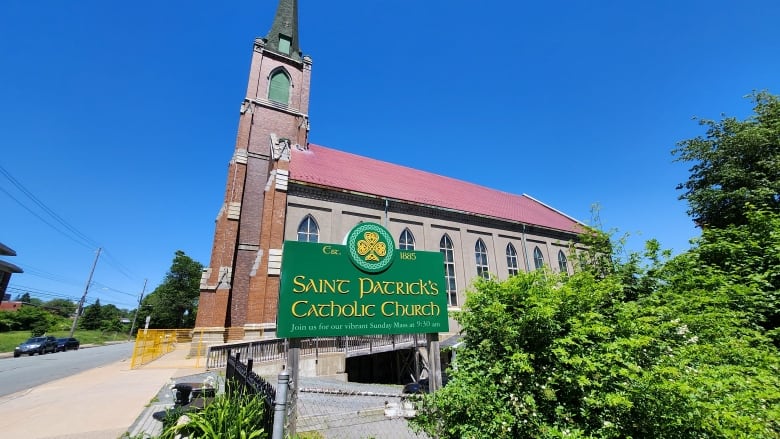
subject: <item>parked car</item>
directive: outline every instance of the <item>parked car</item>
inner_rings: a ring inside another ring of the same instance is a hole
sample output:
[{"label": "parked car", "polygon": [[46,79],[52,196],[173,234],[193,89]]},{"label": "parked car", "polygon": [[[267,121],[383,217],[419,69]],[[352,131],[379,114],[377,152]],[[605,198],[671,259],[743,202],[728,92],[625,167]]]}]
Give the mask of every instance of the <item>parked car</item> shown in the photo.
[{"label": "parked car", "polygon": [[14,349],[14,357],[18,357],[23,354],[26,354],[31,356],[37,353],[42,355],[48,352],[56,352],[57,350],[58,343],[56,338],[52,336],[41,336],[39,337],[33,337],[22,343]]},{"label": "parked car", "polygon": [[80,346],[80,343],[78,339],[70,337],[70,338],[67,337],[63,338],[57,338],[57,351],[78,350]]}]

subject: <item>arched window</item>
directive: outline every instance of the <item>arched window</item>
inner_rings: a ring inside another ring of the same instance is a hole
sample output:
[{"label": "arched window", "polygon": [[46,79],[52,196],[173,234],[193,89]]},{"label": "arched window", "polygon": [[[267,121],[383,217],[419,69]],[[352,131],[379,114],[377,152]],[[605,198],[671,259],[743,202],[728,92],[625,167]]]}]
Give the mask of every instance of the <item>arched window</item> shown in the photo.
[{"label": "arched window", "polygon": [[307,215],[300,223],[298,229],[298,241],[305,242],[318,242],[318,226],[315,219],[311,215]]},{"label": "arched window", "polygon": [[444,257],[445,279],[448,298],[448,304],[451,306],[457,306],[457,301],[456,282],[455,275],[454,254],[452,241],[446,233],[440,240],[440,251]]},{"label": "arched window", "polygon": [[519,271],[518,268],[517,253],[515,248],[512,243],[508,243],[506,249],[506,253],[508,272],[509,276],[517,275]]},{"label": "arched window", "polygon": [[415,250],[415,242],[414,237],[410,230],[407,227],[401,234],[399,240],[399,250]]},{"label": "arched window", "polygon": [[475,244],[475,253],[476,263],[477,275],[487,279],[489,278],[488,269],[488,259],[487,250],[484,242],[480,237]]},{"label": "arched window", "polygon": [[534,264],[536,269],[541,269],[544,265],[544,258],[541,251],[537,245],[534,249],[533,253],[534,259]]},{"label": "arched window", "polygon": [[287,105],[289,101],[291,80],[284,70],[280,69],[272,73],[269,86],[268,95],[269,100]]},{"label": "arched window", "polygon": [[562,250],[559,250],[558,255],[558,261],[560,272],[564,274],[568,274],[567,258],[566,257]]}]

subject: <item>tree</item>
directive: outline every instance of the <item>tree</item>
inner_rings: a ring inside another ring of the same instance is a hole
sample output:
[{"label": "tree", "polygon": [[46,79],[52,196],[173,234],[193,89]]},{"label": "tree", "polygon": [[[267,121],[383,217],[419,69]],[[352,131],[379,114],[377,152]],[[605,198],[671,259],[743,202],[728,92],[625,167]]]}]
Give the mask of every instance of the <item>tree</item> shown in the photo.
[{"label": "tree", "polygon": [[746,220],[744,224],[723,229],[705,229],[696,246],[689,254],[698,267],[705,267],[725,277],[733,286],[730,301],[732,308],[748,315],[752,323],[766,330],[768,335],[773,338],[776,345],[780,348],[780,213],[754,207],[748,204],[743,214]]},{"label": "tree", "polygon": [[89,330],[95,330],[100,329],[102,322],[103,318],[102,313],[102,309],[99,298],[97,299],[94,304],[88,306],[84,308],[82,316],[80,317],[79,324],[81,328]]},{"label": "tree", "polygon": [[16,300],[17,302],[21,302],[30,305],[38,307],[43,305],[44,302],[38,298],[31,297],[29,293],[26,292],[20,295],[17,295]]},{"label": "tree", "polygon": [[187,256],[183,251],[177,250],[172,265],[163,282],[143,300],[141,313],[140,317],[151,314],[150,327],[157,328],[194,328],[195,317],[198,301],[201,276],[203,265]]},{"label": "tree", "polygon": [[67,299],[53,299],[43,303],[42,307],[59,316],[68,318],[72,317],[78,305]]},{"label": "tree", "polygon": [[101,311],[101,324],[100,329],[104,331],[112,331],[117,332],[123,330],[123,327],[120,320],[126,314],[113,304],[103,305]]},{"label": "tree", "polygon": [[677,189],[686,191],[678,198],[688,201],[690,214],[696,223],[706,228],[723,228],[729,225],[745,224],[744,209],[746,202],[758,207],[764,207],[776,212],[780,210],[780,100],[766,91],[752,93],[749,97],[754,103],[754,114],[743,121],[728,116],[719,121],[700,119],[699,124],[707,127],[706,135],[680,141],[672,152],[676,157],[675,161],[693,163],[688,181],[679,185]]},{"label": "tree", "polygon": [[35,335],[42,335],[56,326],[57,318],[47,311],[42,308],[34,306],[23,306],[9,316],[17,322],[16,329],[23,330],[30,330]]},{"label": "tree", "polygon": [[0,310],[0,332],[4,332],[18,330],[20,326],[19,322],[16,318],[14,311]]}]

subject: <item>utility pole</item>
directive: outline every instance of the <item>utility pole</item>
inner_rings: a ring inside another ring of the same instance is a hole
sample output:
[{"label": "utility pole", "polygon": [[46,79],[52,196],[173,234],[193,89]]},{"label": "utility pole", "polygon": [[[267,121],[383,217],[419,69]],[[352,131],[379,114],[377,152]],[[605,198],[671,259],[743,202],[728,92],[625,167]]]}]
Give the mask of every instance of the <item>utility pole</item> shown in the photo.
[{"label": "utility pole", "polygon": [[69,335],[69,337],[73,337],[79,316],[81,315],[82,311],[91,282],[93,274],[101,252],[103,248],[98,248],[97,253],[88,277],[84,292],[79,302]]},{"label": "utility pole", "polygon": [[145,279],[142,291],[139,297],[139,299],[138,306],[134,315],[129,334],[129,336],[132,336],[133,331],[135,328],[135,326],[138,314],[140,312],[141,304],[145,291],[145,290],[147,283],[147,279]]}]

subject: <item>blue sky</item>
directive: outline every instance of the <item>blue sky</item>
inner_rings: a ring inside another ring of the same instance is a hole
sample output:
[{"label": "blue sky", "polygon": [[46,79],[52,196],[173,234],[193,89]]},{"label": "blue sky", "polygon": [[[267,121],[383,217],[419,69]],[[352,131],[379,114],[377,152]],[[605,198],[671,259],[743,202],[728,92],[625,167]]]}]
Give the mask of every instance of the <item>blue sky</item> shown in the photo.
[{"label": "blue sky", "polygon": [[[312,57],[311,142],[456,178],[513,193],[526,193],[586,223],[591,223],[591,205],[598,203],[603,227],[630,234],[629,248],[638,249],[646,239],[655,238],[678,254],[688,248],[688,240],[698,235],[674,186],[687,180],[687,165],[672,162],[675,142],[704,133],[692,117],[748,116],[752,107],[744,96],[757,88],[780,94],[780,4],[775,0],[735,1],[563,1],[543,2],[439,0],[345,0],[341,1],[299,0],[301,50]],[[15,295],[24,290],[41,299],[81,297],[98,246],[106,250],[98,262],[87,299],[133,309],[146,278],[148,292],[160,285],[178,249],[207,266],[209,261],[215,218],[223,199],[227,167],[234,148],[239,106],[244,96],[253,39],[268,32],[276,6],[276,0],[107,2],[103,0],[57,1],[8,0],[0,4],[0,165],[14,181],[0,173],[0,242],[16,250],[18,256],[5,258],[26,271],[13,277],[8,291]]]}]

